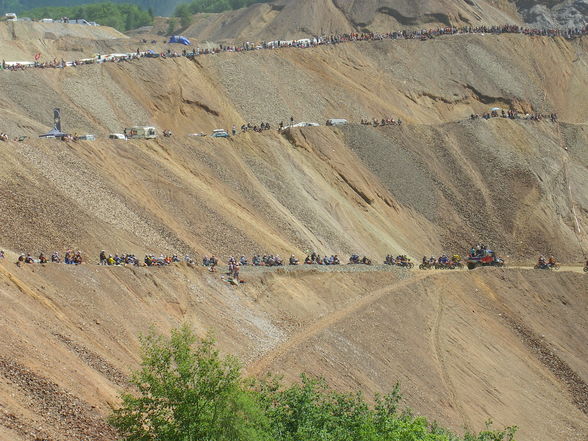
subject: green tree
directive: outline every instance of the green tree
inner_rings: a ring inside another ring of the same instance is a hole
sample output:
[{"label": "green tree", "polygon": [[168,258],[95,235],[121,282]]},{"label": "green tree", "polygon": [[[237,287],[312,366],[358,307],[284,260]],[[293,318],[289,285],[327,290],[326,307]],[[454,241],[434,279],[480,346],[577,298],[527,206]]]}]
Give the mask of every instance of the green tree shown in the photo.
[{"label": "green tree", "polygon": [[186,4],[182,4],[184,5],[179,6],[176,12],[176,16],[180,18],[181,27],[186,28],[191,24],[192,20],[192,14],[191,14],[189,6]]},{"label": "green tree", "polygon": [[148,11],[142,9],[135,5],[125,4],[121,4],[110,2],[104,2],[102,3],[86,4],[78,6],[43,7],[32,9],[22,13],[34,19],[49,18],[57,19],[66,16],[72,19],[83,18],[89,21],[94,21],[106,26],[111,26],[123,32],[132,29],[142,26],[153,24],[153,18]]},{"label": "green tree", "polygon": [[424,417],[414,416],[410,410],[398,410],[401,397],[398,384],[388,395],[376,397],[375,405],[368,404],[361,393],[343,393],[334,390],[323,380],[302,375],[300,381],[286,387],[280,380],[271,377],[258,381],[242,378],[240,364],[232,357],[221,358],[211,337],[200,340],[185,326],[172,332],[169,338],[151,333],[142,339],[142,366],[132,377],[133,392],[122,394],[122,406],[113,412],[110,421],[125,441],[381,441],[513,441],[516,428],[510,427],[503,430],[491,430],[490,423],[480,434],[468,433],[460,437],[434,424],[430,424]]},{"label": "green tree", "polygon": [[214,346],[214,341],[211,336],[199,341],[187,327],[173,331],[170,338],[150,334],[142,339],[143,356],[142,367],[132,378],[136,393],[127,393],[122,396],[122,407],[114,412],[110,420],[126,441],[267,441],[268,422],[257,400],[257,395],[245,385],[241,376],[239,363],[232,357],[221,358]]},{"label": "green tree", "polygon": [[174,18],[168,20],[167,35],[173,35],[177,26],[177,22]]}]

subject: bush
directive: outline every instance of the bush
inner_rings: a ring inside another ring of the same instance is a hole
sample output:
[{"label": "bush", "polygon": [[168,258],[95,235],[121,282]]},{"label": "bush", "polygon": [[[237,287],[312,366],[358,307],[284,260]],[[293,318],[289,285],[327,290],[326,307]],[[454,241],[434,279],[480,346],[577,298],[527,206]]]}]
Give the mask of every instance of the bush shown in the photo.
[{"label": "bush", "polygon": [[122,406],[114,411],[109,420],[125,441],[391,441],[513,441],[516,428],[494,431],[488,426],[484,432],[459,437],[429,422],[424,417],[415,417],[408,409],[399,413],[400,391],[398,384],[388,395],[376,398],[374,405],[368,404],[361,393],[343,393],[333,390],[322,380],[302,375],[300,383],[286,386],[278,379],[269,377],[261,381],[243,378],[239,362],[232,357],[221,358],[211,336],[199,341],[187,326],[172,332],[171,337],[167,338],[152,333],[142,339],[142,367],[132,377],[133,391],[122,394]]}]

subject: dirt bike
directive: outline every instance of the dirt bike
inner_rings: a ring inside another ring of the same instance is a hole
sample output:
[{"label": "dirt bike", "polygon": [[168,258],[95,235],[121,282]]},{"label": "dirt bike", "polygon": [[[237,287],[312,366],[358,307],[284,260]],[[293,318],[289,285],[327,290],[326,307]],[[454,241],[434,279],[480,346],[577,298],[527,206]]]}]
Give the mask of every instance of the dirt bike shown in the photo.
[{"label": "dirt bike", "polygon": [[588,272],[588,266],[585,266],[583,269],[584,272]]},{"label": "dirt bike", "polygon": [[419,265],[419,269],[424,270],[428,270],[433,269],[435,268],[435,264],[427,263],[422,263]]},{"label": "dirt bike", "polygon": [[454,264],[450,262],[444,263],[439,263],[439,262],[435,265],[435,269],[439,269],[443,270],[448,269],[450,270],[455,269],[455,265]]},{"label": "dirt bike", "polygon": [[412,262],[397,262],[396,265],[404,268],[411,269],[415,266],[414,265]]},{"label": "dirt bike", "polygon": [[354,255],[349,258],[349,260],[348,264],[352,265],[356,265],[361,264],[361,259],[357,256]]},{"label": "dirt bike", "polygon": [[560,269],[560,265],[559,263],[551,264],[546,263],[544,264],[536,264],[534,267],[534,269],[541,270],[552,270],[556,271]]}]

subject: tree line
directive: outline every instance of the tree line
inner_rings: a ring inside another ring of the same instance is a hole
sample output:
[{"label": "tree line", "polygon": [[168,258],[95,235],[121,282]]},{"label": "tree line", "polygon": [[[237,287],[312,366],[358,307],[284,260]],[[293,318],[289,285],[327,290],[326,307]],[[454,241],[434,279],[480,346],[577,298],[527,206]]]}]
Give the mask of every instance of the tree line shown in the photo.
[{"label": "tree line", "polygon": [[39,7],[25,11],[22,14],[35,20],[45,18],[60,19],[64,17],[71,19],[76,19],[80,18],[85,19],[90,22],[95,22],[105,26],[110,26],[122,32],[144,26],[149,25],[153,23],[153,16],[151,12],[140,8],[136,5],[128,4],[119,4],[111,2],[87,4],[77,6]]},{"label": "tree line", "polygon": [[[0,0],[0,12],[3,14],[7,12],[14,12],[18,14],[32,9],[50,7],[64,7],[79,6],[93,2],[86,0]],[[155,0],[110,0],[115,3],[125,3],[135,5],[147,11],[151,10],[154,15],[163,15],[172,13],[177,5],[186,0],[169,0],[165,1]]]},{"label": "tree line", "polygon": [[233,10],[243,8],[251,5],[255,3],[266,3],[271,0],[194,0],[189,3],[183,3],[176,7],[176,16],[181,17],[186,14],[207,13],[211,13],[222,12],[228,10]]},{"label": "tree line", "polygon": [[123,394],[120,407],[114,411],[109,420],[124,441],[405,441],[514,441],[516,427],[510,427],[503,430],[492,430],[488,422],[486,429],[478,433],[455,434],[400,406],[401,394],[398,384],[386,395],[376,397],[373,404],[367,402],[360,392],[343,393],[334,390],[323,380],[303,375],[298,383],[287,385],[281,379],[269,376],[261,380],[243,377],[238,359],[230,356],[221,357],[212,338],[198,339],[187,326],[172,331],[170,338],[153,332],[142,338],[142,367],[132,375],[130,389]]},{"label": "tree line", "polygon": [[[177,16],[182,16],[177,14],[179,5],[184,8],[179,11],[184,14],[187,10],[191,14],[202,12],[218,12],[245,7],[255,3],[267,2],[269,0],[195,0],[191,1],[187,0],[111,0],[115,3],[125,3],[135,5],[147,11],[151,11],[152,15],[168,16],[174,14],[174,10]],[[80,6],[88,3],[88,0],[0,0],[0,13],[14,12],[18,14],[32,9],[49,7]]]}]

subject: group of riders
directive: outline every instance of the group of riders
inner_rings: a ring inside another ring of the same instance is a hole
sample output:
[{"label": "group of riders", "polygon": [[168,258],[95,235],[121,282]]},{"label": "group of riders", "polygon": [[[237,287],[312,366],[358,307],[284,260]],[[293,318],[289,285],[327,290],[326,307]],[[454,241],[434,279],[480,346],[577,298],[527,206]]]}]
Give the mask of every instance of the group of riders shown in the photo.
[{"label": "group of riders", "polygon": [[410,269],[414,267],[414,264],[412,263],[410,258],[406,255],[400,255],[395,258],[391,254],[387,255],[384,261],[384,264],[387,265],[393,266],[397,266]]},{"label": "group of riders", "polygon": [[[170,256],[164,256],[162,253],[159,257],[147,253],[142,261],[133,254],[120,254],[122,255],[114,254],[115,255],[109,254],[107,255],[105,250],[101,250],[99,257],[99,265],[116,266],[141,266],[143,265],[149,267],[169,265],[173,263],[178,263],[183,261],[175,254]],[[188,264],[194,264],[194,261],[187,255],[182,259]]]},{"label": "group of riders", "polygon": [[423,256],[421,264],[420,263],[419,268],[423,270],[432,269],[460,269],[464,266],[462,261],[462,257],[458,254],[453,254],[450,258],[446,253],[436,258],[433,256],[429,257]]},{"label": "group of riders", "polygon": [[[142,261],[133,254],[107,254],[103,249],[99,256],[99,264],[109,266],[145,266],[149,267],[166,266],[171,264],[184,262],[192,267],[196,265],[193,259],[187,255],[181,258],[176,254],[156,257],[155,255],[147,254]],[[423,270],[436,269],[460,269],[464,267],[464,263],[486,256],[493,256],[494,261],[498,260],[503,264],[502,259],[496,257],[493,251],[481,244],[471,248],[465,260],[458,254],[449,255],[443,254],[437,258],[433,256],[429,257],[423,256],[419,269]],[[33,264],[62,263],[79,265],[85,261],[81,252],[68,249],[64,254],[63,261],[58,251],[53,253],[48,257],[42,252],[36,259],[31,253],[18,255],[17,265],[26,264]],[[238,259],[232,256],[228,257],[229,273],[238,275],[239,267],[251,265],[258,267],[278,267],[286,265],[284,261],[279,255],[257,255],[252,256],[251,264],[245,255],[241,255]],[[321,265],[328,266],[341,264],[338,255],[322,256],[314,252],[305,257],[303,265]],[[407,255],[394,256],[388,253],[383,263],[390,266],[397,266],[409,269],[415,267]],[[538,259],[534,269],[558,270],[560,266],[553,254],[547,258],[541,254]],[[352,254],[349,259],[348,264],[353,265],[374,265],[369,257]],[[214,272],[219,263],[219,259],[214,256],[204,256],[202,260],[202,266],[207,267]],[[299,259],[292,254],[287,261],[287,265],[294,266],[301,264]],[[0,250],[0,260],[5,259],[5,252]],[[585,262],[584,271],[588,273],[588,261]]]},{"label": "group of riders", "polygon": [[[556,259],[552,256],[551,256],[547,259],[542,255],[538,257],[538,261],[534,268],[537,269],[547,269],[558,270],[560,266]],[[585,272],[588,267],[588,261],[587,260],[584,270],[585,270]]]}]

